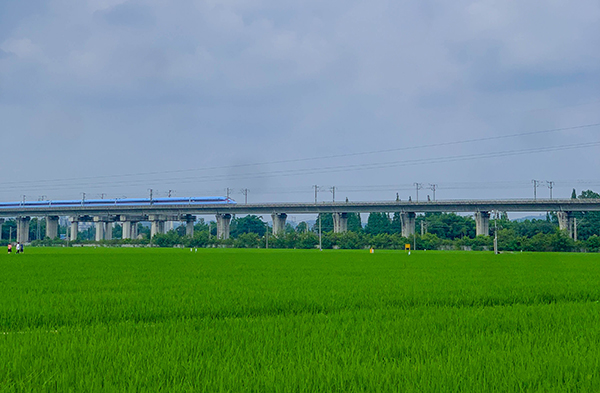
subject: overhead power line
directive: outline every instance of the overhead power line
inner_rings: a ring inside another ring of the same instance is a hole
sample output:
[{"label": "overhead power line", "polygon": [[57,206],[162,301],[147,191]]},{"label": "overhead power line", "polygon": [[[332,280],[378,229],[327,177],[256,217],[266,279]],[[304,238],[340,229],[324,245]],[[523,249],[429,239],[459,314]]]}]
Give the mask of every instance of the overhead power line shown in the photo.
[{"label": "overhead power line", "polygon": [[[0,183],[0,186],[35,184],[37,185],[50,183],[80,181],[106,179],[113,179],[109,184],[115,184],[114,179],[146,176],[163,175],[170,175],[178,173],[200,172],[226,169],[243,168],[268,165],[305,162],[348,157],[353,157],[421,149],[452,146],[471,143],[501,140],[525,136],[540,135],[564,131],[580,130],[590,128],[599,127],[600,123],[592,123],[583,125],[517,133],[507,135],[493,136],[427,144],[375,150],[304,158],[271,161],[252,163],[187,169],[131,173],[127,174],[119,174],[63,178],[34,180],[26,181],[10,181]],[[127,184],[131,184],[131,180],[126,180]],[[150,180],[139,180],[148,183]]]},{"label": "overhead power line", "polygon": [[[305,169],[285,170],[245,173],[229,176],[227,180],[289,176],[310,175],[314,174],[346,172],[351,171],[368,170],[407,166],[466,161],[532,154],[578,149],[600,146],[600,142],[593,142],[536,148],[463,155],[406,160],[392,161],[369,164],[361,164],[343,165]],[[208,182],[221,179],[221,175],[208,175],[199,177],[171,178],[162,180],[163,185]],[[126,181],[96,182],[79,186],[89,188],[101,188],[122,187],[123,184],[131,186],[147,184],[148,180]],[[3,187],[3,190],[16,189],[23,191],[29,191],[43,189],[44,191],[62,189],[68,187],[72,189],[73,185],[63,185],[59,187],[51,187],[40,185],[33,187]]]}]

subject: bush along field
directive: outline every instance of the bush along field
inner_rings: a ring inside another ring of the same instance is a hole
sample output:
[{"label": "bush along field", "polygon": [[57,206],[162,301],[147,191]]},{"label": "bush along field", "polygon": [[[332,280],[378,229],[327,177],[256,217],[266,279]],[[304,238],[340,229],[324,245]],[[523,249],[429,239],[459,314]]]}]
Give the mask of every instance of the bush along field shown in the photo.
[{"label": "bush along field", "polygon": [[420,251],[409,254],[402,251],[288,250],[190,249],[29,248],[21,255],[0,254],[0,392],[110,391],[221,392],[242,391],[316,392],[391,391],[425,392],[464,391],[600,391],[600,258],[599,254],[525,253],[506,254]]}]

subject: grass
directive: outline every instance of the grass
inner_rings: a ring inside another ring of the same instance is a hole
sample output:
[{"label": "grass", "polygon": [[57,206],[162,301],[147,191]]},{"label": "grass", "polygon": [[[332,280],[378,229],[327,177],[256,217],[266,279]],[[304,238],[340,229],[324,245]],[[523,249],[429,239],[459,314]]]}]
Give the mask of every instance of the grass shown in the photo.
[{"label": "grass", "polygon": [[414,252],[410,255],[396,251],[332,251],[199,249],[197,253],[179,249],[37,249],[29,247],[24,255],[0,255],[0,392],[88,391],[208,391],[305,392],[404,391],[424,392],[521,391],[600,391],[600,254],[517,253],[494,256],[490,253]]}]

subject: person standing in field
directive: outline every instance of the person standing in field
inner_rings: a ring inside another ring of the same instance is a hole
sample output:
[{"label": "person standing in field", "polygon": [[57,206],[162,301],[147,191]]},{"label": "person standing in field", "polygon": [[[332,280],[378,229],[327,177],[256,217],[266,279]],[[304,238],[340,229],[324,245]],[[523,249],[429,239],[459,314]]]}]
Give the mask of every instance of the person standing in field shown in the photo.
[{"label": "person standing in field", "polygon": [[20,253],[23,253],[24,251],[24,245],[22,242],[20,245]]},{"label": "person standing in field", "polygon": [[11,254],[12,250],[12,245],[10,242],[7,247],[8,253],[9,254]]},{"label": "person standing in field", "polygon": [[16,247],[16,254],[19,254],[20,252],[20,244],[21,243],[17,242]]}]

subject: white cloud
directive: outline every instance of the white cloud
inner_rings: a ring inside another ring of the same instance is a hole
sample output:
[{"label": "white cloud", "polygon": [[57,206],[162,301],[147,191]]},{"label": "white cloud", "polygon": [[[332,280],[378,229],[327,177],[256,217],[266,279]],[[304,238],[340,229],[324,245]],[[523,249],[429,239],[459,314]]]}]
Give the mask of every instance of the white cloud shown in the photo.
[{"label": "white cloud", "polygon": [[[595,72],[600,66],[600,6],[593,0],[580,2],[576,7],[561,1],[424,1],[411,3],[388,1],[283,2],[274,0],[182,1],[153,1],[92,0],[75,4],[67,1],[50,1],[46,8],[21,19],[0,41],[0,83],[0,110],[4,120],[39,138],[55,137],[55,142],[66,141],[122,153],[101,167],[87,169],[104,173],[120,172],[132,162],[159,167],[210,166],[216,154],[223,163],[256,151],[259,160],[367,150],[377,146],[404,146],[428,141],[465,139],[474,135],[498,134],[592,121],[600,105],[529,113],[530,109],[557,107],[596,99],[600,80]],[[494,174],[498,167],[483,162],[477,169],[457,165],[412,168],[410,177],[482,177],[480,173]],[[394,172],[323,175],[324,182],[384,182],[396,175]],[[198,151],[213,145],[208,154],[182,154],[176,149],[163,149],[171,143]],[[444,154],[448,151],[404,152],[405,157]],[[548,164],[548,173],[570,173],[553,162]],[[82,160],[89,156],[84,149],[71,152]],[[312,184],[319,179],[308,176],[297,181]],[[462,146],[451,153],[469,152],[472,147]],[[505,177],[521,160],[498,174]],[[364,157],[365,163],[389,157]],[[503,143],[486,148],[511,147]]]},{"label": "white cloud", "polygon": [[25,59],[29,59],[38,57],[42,54],[40,50],[29,38],[11,38],[1,43],[0,48],[7,53],[11,53],[21,58]]}]

